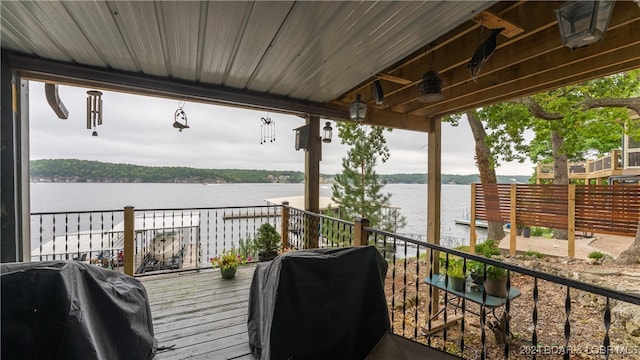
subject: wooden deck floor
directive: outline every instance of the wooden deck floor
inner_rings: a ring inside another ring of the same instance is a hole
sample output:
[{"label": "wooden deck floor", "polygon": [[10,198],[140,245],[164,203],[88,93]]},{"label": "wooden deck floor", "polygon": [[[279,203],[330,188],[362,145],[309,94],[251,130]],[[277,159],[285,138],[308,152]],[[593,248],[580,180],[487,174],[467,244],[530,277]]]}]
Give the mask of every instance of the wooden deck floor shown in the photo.
[{"label": "wooden deck floor", "polygon": [[174,345],[174,349],[160,352],[156,355],[155,359],[249,359],[253,359],[248,344],[247,321],[249,290],[255,266],[240,267],[234,280],[223,280],[217,270],[204,270],[198,273],[167,274],[140,278],[147,291],[153,320],[154,333],[160,347]]}]

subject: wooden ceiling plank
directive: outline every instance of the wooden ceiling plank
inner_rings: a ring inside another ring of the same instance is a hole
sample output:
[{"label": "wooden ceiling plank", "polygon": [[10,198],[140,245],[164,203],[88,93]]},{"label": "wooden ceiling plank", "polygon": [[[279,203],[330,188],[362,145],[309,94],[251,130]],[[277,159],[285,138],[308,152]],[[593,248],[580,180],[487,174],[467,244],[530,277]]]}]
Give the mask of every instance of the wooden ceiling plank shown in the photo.
[{"label": "wooden ceiling plank", "polygon": [[[580,62],[570,62],[563,66],[557,67],[549,71],[537,73],[533,72],[526,76],[520,76],[511,81],[502,81],[497,80],[483,91],[479,92],[469,92],[465,94],[463,89],[458,90],[462,93],[450,101],[445,101],[416,110],[412,113],[419,116],[431,116],[438,114],[455,112],[456,107],[468,108],[473,104],[487,100],[487,104],[496,102],[496,99],[510,99],[527,94],[534,94],[538,92],[553,89],[549,84],[562,83],[562,79],[577,78],[573,74],[578,74],[584,81],[611,74],[608,70],[601,70],[609,67],[617,69],[619,64],[625,64],[623,68],[627,70],[640,67],[640,41],[631,44],[624,48],[589,57]],[[564,85],[571,84],[567,80]]]},{"label": "wooden ceiling plank", "polygon": [[[499,58],[496,53],[482,70],[479,77],[492,77],[494,72],[498,72],[518,61],[526,61],[541,54],[562,48],[556,23],[554,11],[559,5],[553,2],[533,2],[536,3],[527,7],[523,6],[511,8],[509,13],[500,15],[511,20],[523,17],[522,25],[526,32],[515,38],[499,43],[497,53],[507,51],[507,55]],[[444,82],[443,90],[446,94],[448,88],[471,80],[466,65],[470,55],[468,50],[472,42],[468,35],[434,53],[433,65],[441,64],[448,60],[447,68],[441,72]],[[385,103],[389,105],[394,112],[413,111],[413,107],[405,108],[404,104],[414,101],[419,95],[417,86],[427,65],[413,62],[402,68],[403,77],[409,79],[418,79],[411,84],[385,94]],[[610,32],[619,27],[625,27],[629,21],[637,21],[638,15],[638,9],[635,4],[622,2],[617,4],[610,25]],[[545,20],[540,16],[522,16],[533,12],[532,5],[536,5],[536,10],[542,13],[550,13]],[[516,46],[516,42],[527,44]],[[454,64],[456,68],[448,68]],[[438,70],[442,68],[433,66]]]},{"label": "wooden ceiling plank", "polygon": [[[483,90],[495,82],[507,82],[529,74],[517,72],[516,69],[522,68],[533,74],[538,74],[545,69],[553,68],[552,63],[567,65],[585,60],[589,57],[598,56],[602,53],[610,52],[633,43],[640,41],[640,18],[636,22],[627,23],[625,27],[619,27],[608,32],[605,41],[572,51],[560,45],[556,45],[553,49],[540,49],[538,57],[532,55],[536,52],[528,48],[513,47],[496,50],[491,62],[485,64],[485,75],[477,77],[475,83],[467,79],[466,69],[461,66],[455,71],[450,72],[450,78],[444,78],[445,84],[443,91],[445,98],[442,102],[452,101],[459,96],[466,96],[472,93]],[[425,105],[416,100],[419,95],[417,88],[405,90],[404,96],[405,102],[395,106],[391,105],[392,110],[398,112],[412,112],[429,105]],[[541,46],[551,46],[558,39],[550,39],[548,34],[541,41]],[[393,104],[398,99],[397,98],[391,97],[386,98],[387,104]],[[507,64],[510,60],[514,61],[511,65]],[[546,59],[546,62],[541,62],[540,59]],[[526,60],[520,61],[519,56]]]}]

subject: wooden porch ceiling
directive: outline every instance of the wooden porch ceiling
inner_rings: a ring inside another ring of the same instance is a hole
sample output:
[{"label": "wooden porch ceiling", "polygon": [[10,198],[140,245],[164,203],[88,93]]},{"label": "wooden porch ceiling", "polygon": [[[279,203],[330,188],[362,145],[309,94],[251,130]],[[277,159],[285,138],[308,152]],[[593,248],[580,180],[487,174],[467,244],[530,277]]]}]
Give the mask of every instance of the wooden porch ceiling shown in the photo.
[{"label": "wooden porch ceiling", "polygon": [[[346,110],[358,92],[368,104],[368,115],[366,122],[374,124],[429,131],[423,127],[425,117],[434,117],[461,112],[478,107],[524,96],[599,77],[640,67],[640,8],[636,2],[616,2],[604,41],[574,50],[562,46],[554,10],[563,2],[527,2],[500,2],[488,10],[502,19],[523,29],[522,33],[511,38],[499,34],[497,49],[488,62],[484,64],[476,81],[472,80],[467,65],[475,47],[482,42],[488,31],[479,24],[470,20],[433,42],[431,60],[433,69],[439,72],[443,80],[444,100],[428,104],[418,101],[419,94],[418,85],[428,68],[429,46],[424,48],[384,71],[371,77],[349,92],[331,102],[335,106]],[[380,80],[385,94],[384,101],[386,108],[377,108],[373,97],[371,85],[375,79]]]}]

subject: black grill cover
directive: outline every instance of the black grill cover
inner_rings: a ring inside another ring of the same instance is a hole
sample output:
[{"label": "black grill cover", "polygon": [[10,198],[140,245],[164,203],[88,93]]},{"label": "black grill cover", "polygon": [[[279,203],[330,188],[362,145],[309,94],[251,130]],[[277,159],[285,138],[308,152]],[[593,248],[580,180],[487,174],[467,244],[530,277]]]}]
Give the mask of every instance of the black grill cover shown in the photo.
[{"label": "black grill cover", "polygon": [[1,269],[1,322],[2,359],[103,359],[107,360],[128,359],[152,359],[156,348],[151,315],[145,289],[138,280],[126,275],[77,261],[52,261],[44,262],[2,264]]},{"label": "black grill cover", "polygon": [[303,250],[283,254],[269,262],[259,264],[254,274],[250,294],[248,328],[250,347],[254,357],[262,360],[277,359],[364,359],[380,339],[390,328],[388,312],[384,291],[384,281],[388,265],[374,246],[348,248]]}]

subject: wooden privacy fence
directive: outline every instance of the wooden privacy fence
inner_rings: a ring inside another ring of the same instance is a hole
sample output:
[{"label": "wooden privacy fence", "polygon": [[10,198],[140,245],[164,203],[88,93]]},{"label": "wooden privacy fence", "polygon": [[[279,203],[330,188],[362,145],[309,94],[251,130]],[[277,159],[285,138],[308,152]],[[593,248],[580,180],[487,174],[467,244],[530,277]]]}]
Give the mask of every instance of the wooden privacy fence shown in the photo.
[{"label": "wooden privacy fence", "polygon": [[[635,236],[640,218],[640,185],[539,185],[517,184],[472,184],[471,198],[471,226],[475,225],[476,219],[511,224],[510,245],[510,253],[514,256],[516,249],[516,225],[527,227],[535,226],[568,230],[568,256],[575,257],[575,231],[594,232],[627,236]],[[471,230],[471,241],[472,250],[476,244],[475,229]]]}]

